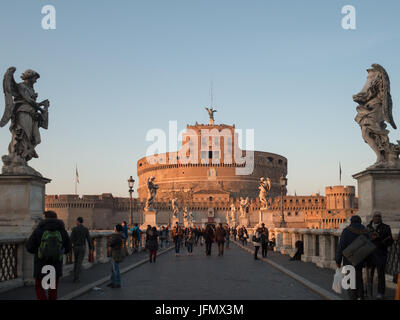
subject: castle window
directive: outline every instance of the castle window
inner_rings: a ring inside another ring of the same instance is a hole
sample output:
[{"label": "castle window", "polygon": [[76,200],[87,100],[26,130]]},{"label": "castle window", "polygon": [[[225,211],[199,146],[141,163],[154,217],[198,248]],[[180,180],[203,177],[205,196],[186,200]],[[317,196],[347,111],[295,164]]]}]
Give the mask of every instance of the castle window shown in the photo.
[{"label": "castle window", "polygon": [[271,157],[267,157],[266,162],[268,163],[272,163],[273,162],[273,158]]},{"label": "castle window", "polygon": [[283,161],[280,159],[278,161],[279,164],[282,164]]}]

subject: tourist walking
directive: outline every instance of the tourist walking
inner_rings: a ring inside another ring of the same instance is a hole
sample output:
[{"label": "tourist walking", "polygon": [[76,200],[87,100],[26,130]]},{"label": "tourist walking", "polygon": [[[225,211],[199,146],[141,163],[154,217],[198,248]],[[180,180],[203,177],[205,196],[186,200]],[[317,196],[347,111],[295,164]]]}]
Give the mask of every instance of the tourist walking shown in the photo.
[{"label": "tourist walking", "polygon": [[172,236],[174,241],[175,247],[175,255],[178,256],[179,256],[180,250],[183,234],[183,232],[181,228],[177,222],[176,225],[173,230],[172,232]]},{"label": "tourist walking", "polygon": [[255,260],[259,260],[258,257],[258,252],[261,246],[261,234],[259,229],[257,229],[255,233],[252,237],[252,242],[253,244],[255,249],[254,254],[254,258]]},{"label": "tourist walking", "polygon": [[156,263],[156,258],[158,247],[158,233],[156,227],[153,227],[149,232],[148,241],[149,259],[150,263]]},{"label": "tourist walking", "polygon": [[195,235],[193,230],[190,230],[186,237],[186,241],[187,245],[188,255],[192,255],[193,253],[193,248],[195,241]]},{"label": "tourist walking", "polygon": [[[336,263],[338,268],[342,268],[341,267],[343,261],[343,265],[352,265],[350,261],[343,255],[343,251],[354,241],[361,235],[368,238],[368,229],[362,225],[362,219],[357,215],[353,215],[350,220],[350,226],[344,229],[341,235],[336,254]],[[362,271],[365,265],[365,261],[364,261],[355,266],[356,278],[356,289],[349,289],[348,292],[349,298],[352,300],[360,300],[364,299],[364,287],[362,275]]]},{"label": "tourist walking", "polygon": [[88,228],[83,225],[83,217],[78,217],[76,221],[76,226],[72,230],[70,238],[72,243],[73,250],[74,256],[74,273],[73,282],[80,282],[79,275],[80,277],[80,272],[82,264],[86,251],[86,241],[89,247],[89,251],[92,251],[93,249],[92,241],[91,241]]},{"label": "tourist walking", "polygon": [[110,278],[111,282],[107,285],[112,288],[121,288],[120,263],[124,260],[125,256],[125,252],[123,244],[124,244],[124,238],[123,229],[122,225],[118,224],[114,227],[114,232],[108,242],[108,245],[111,251],[111,276]]},{"label": "tourist walking", "polygon": [[149,233],[151,230],[151,225],[147,225],[146,233],[145,238],[145,250],[148,250],[148,243],[149,237]]},{"label": "tourist walking", "polygon": [[223,256],[224,251],[224,247],[226,238],[226,230],[223,228],[222,223],[219,223],[217,229],[216,227],[215,235],[215,239],[217,243],[218,247],[218,256]]},{"label": "tourist walking", "polygon": [[227,226],[226,224],[225,228],[226,234],[225,241],[226,245],[226,249],[229,249],[230,241],[230,237],[231,231],[228,224]]},{"label": "tourist walking", "polygon": [[140,243],[140,236],[141,232],[140,227],[139,229],[137,222],[132,229],[131,227],[132,236],[133,246],[134,251],[137,252],[139,251]]},{"label": "tourist walking", "polygon": [[[63,254],[68,254],[71,249],[71,243],[70,238],[66,230],[63,221],[57,219],[57,214],[52,211],[46,211],[44,214],[44,218],[35,229],[29,238],[26,244],[26,248],[29,253],[34,254],[34,267],[33,276],[35,280],[35,287],[36,295],[38,300],[57,300],[57,295],[59,284],[59,279],[62,275],[63,259]],[[43,278],[48,272],[42,273],[42,268],[47,265],[50,265],[54,267],[55,271],[55,289],[48,289],[48,298],[41,283]]]},{"label": "tourist walking", "polygon": [[237,239],[237,230],[234,226],[232,229],[232,232],[234,239],[235,242]]},{"label": "tourist walking", "polygon": [[262,224],[259,231],[260,231],[261,237],[261,243],[262,257],[265,258],[267,257],[268,247],[269,237],[269,233],[267,228],[266,228],[264,223],[262,223]]},{"label": "tourist walking", "polygon": [[166,246],[167,234],[167,229],[163,226],[161,227],[160,236],[160,247],[163,248],[163,246]]},{"label": "tourist walking", "polygon": [[243,235],[244,237],[244,232],[242,227],[241,226],[238,230],[237,235],[238,233],[238,239],[242,244],[243,246],[244,244],[244,240]]},{"label": "tourist walking", "polygon": [[207,225],[204,232],[204,239],[206,247],[206,256],[211,256],[212,248],[212,244],[214,241],[214,231],[211,225]]},{"label": "tourist walking", "polygon": [[385,272],[388,256],[388,249],[394,242],[390,226],[383,223],[382,216],[380,212],[375,212],[372,220],[367,226],[370,236],[371,241],[374,243],[377,249],[373,252],[367,264],[367,272],[369,272],[369,276],[370,284],[369,282],[371,298],[373,291],[373,285],[374,273],[376,269],[377,271],[378,283],[377,294],[376,298],[379,300],[384,299],[385,291]]}]

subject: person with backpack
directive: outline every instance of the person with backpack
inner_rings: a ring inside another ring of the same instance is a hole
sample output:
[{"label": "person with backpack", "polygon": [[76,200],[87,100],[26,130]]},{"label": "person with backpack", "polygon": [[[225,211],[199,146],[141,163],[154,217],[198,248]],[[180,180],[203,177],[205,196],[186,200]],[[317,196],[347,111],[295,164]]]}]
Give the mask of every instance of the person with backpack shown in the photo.
[{"label": "person with backpack", "polygon": [[[46,211],[44,214],[44,218],[35,229],[29,238],[26,244],[26,248],[29,253],[34,254],[34,270],[33,275],[35,279],[35,287],[36,295],[38,300],[57,300],[59,279],[62,275],[63,259],[63,255],[69,253],[71,249],[71,242],[63,221],[58,219],[56,213],[52,211]],[[55,285],[55,289],[48,289],[48,298],[42,284],[42,279],[47,273],[42,273],[43,267],[48,265],[53,266],[56,274]]]},{"label": "person with backpack", "polygon": [[257,229],[255,233],[252,237],[252,242],[254,246],[255,249],[254,254],[254,258],[255,260],[259,260],[258,257],[258,252],[261,246],[261,234],[260,229],[261,228]]},{"label": "person with backpack", "polygon": [[114,232],[108,242],[108,245],[111,250],[111,276],[110,278],[111,282],[107,285],[112,288],[121,288],[120,264],[124,260],[126,251],[124,249],[124,241],[125,241],[123,233],[123,228],[119,223],[115,227]]},{"label": "person with backpack", "polygon": [[[344,250],[352,244],[358,237],[362,236],[368,239],[368,230],[362,223],[361,217],[357,215],[353,215],[350,220],[350,225],[344,229],[341,235],[336,254],[336,263],[338,268],[342,268],[341,267],[343,261],[343,265],[353,265],[349,259],[343,254]],[[356,274],[356,289],[348,289],[348,295],[351,300],[364,300],[364,288],[362,272],[363,268],[364,268],[366,259],[365,259],[356,265],[354,265]]]},{"label": "person with backpack", "polygon": [[388,256],[388,249],[394,242],[390,226],[383,223],[382,220],[382,216],[380,212],[375,212],[373,215],[373,220],[366,226],[370,234],[371,241],[375,244],[377,248],[372,254],[367,264],[367,272],[369,272],[370,283],[369,283],[371,295],[372,294],[373,282],[375,269],[377,270],[378,280],[377,296],[375,297],[379,300],[384,299],[385,291],[385,272]]},{"label": "person with backpack", "polygon": [[83,224],[83,217],[78,217],[76,222],[77,224],[72,230],[70,237],[72,244],[74,255],[74,275],[73,282],[80,282],[79,277],[82,264],[86,251],[86,241],[88,244],[90,252],[94,249],[90,238],[89,231]]}]

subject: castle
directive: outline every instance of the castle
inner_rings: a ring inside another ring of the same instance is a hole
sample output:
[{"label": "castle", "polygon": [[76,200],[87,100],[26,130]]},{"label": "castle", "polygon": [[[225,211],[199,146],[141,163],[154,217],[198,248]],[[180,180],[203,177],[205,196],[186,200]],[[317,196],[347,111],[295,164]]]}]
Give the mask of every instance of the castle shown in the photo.
[{"label": "castle", "polygon": [[[288,227],[309,228],[336,228],[357,210],[357,201],[354,186],[342,186],[326,187],[324,196],[317,194],[309,196],[294,196],[286,195],[286,186],[281,191],[280,178],[287,176],[287,159],[280,155],[268,152],[241,150],[238,143],[238,135],[235,130],[235,125],[215,124],[211,115],[209,124],[188,125],[182,139],[182,148],[178,151],[144,157],[137,161],[137,172],[139,179],[138,198],[133,199],[133,222],[143,224],[143,212],[147,197],[147,179],[154,177],[158,188],[154,206],[157,213],[157,225],[171,225],[172,206],[170,201],[176,197],[181,213],[184,209],[192,213],[194,225],[203,226],[207,223],[226,223],[230,212],[234,205],[237,214],[240,210],[240,198],[250,198],[246,211],[249,226],[254,226],[263,221],[260,202],[258,198],[259,177],[268,177],[272,183],[268,194],[269,206],[267,213],[277,226],[280,222],[282,209]],[[130,205],[129,198],[119,198],[107,193],[93,196],[87,195],[80,197],[76,195],[46,195],[46,208],[57,212],[58,216],[65,221],[67,228],[74,227],[77,216],[82,216],[89,227],[93,229],[110,229],[113,225],[130,219]]]}]

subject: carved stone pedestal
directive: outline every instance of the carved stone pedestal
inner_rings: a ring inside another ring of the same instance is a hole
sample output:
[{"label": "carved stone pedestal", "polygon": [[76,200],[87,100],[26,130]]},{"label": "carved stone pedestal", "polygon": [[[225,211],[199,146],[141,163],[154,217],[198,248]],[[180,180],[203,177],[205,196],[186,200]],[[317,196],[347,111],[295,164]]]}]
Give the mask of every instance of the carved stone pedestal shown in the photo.
[{"label": "carved stone pedestal", "polygon": [[142,223],[141,229],[146,229],[148,225],[153,226],[151,227],[157,226],[156,211],[154,210],[147,210],[145,209],[143,213],[143,225]]},{"label": "carved stone pedestal", "polygon": [[242,226],[249,227],[249,218],[247,217],[239,217],[239,225]]},{"label": "carved stone pedestal", "polygon": [[359,209],[358,214],[362,219],[364,224],[369,223],[375,211],[381,211],[383,222],[391,226],[393,234],[398,234],[400,227],[400,169],[368,169],[352,176],[358,181],[358,205]]},{"label": "carved stone pedestal", "polygon": [[42,217],[45,207],[45,185],[51,181],[51,180],[42,177],[21,175],[22,176],[12,175],[0,175],[0,234],[6,234],[8,233],[29,235]]}]

